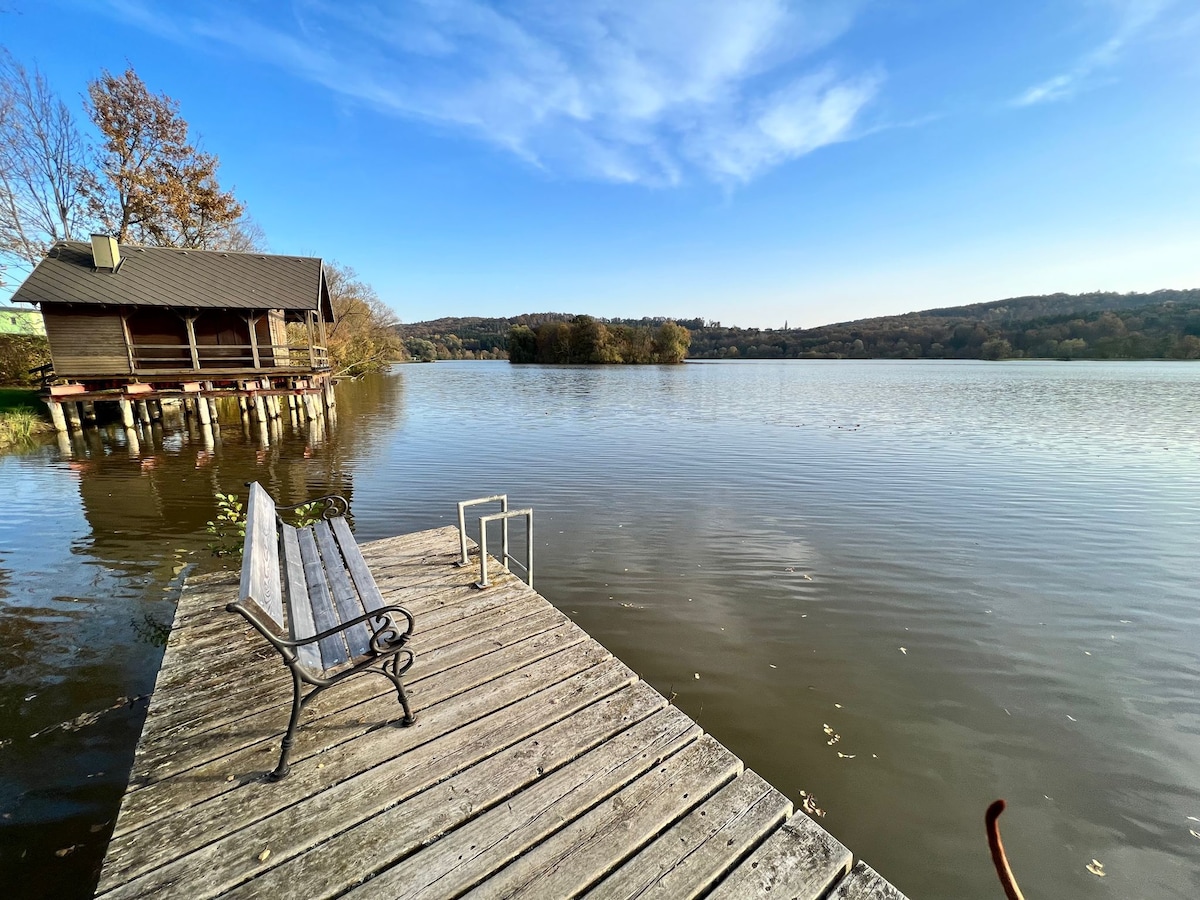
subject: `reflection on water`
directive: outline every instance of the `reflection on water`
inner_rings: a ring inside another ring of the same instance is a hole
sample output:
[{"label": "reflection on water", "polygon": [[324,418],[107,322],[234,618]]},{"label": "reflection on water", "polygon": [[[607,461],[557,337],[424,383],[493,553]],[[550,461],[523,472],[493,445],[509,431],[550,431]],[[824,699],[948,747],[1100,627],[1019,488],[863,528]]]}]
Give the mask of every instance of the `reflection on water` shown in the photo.
[{"label": "reflection on water", "polygon": [[[25,896],[88,896],[125,781],[145,706],[131,700],[150,691],[182,575],[219,564],[206,550],[215,494],[260,479],[284,503],[335,490],[350,498],[360,539],[452,523],[455,500],[502,491],[537,510],[538,589],[797,802],[800,789],[816,795],[830,830],[914,897],[996,896],[981,824],[989,800],[1007,797],[1006,844],[1029,896],[1091,897],[1097,881],[1083,866],[1100,858],[1113,896],[1196,897],[1200,889],[1188,816],[1200,816],[1200,650],[1194,636],[1200,609],[1194,562],[1200,531],[1200,367],[1177,364],[752,362],[639,368],[548,368],[469,363],[402,367],[390,375],[339,386],[339,421],[321,433],[288,421],[265,437],[225,409],[212,436],[171,422],[149,431],[101,430],[0,461],[9,510],[0,522],[0,721],[0,883],[21,884]],[[96,723],[75,731],[52,727],[104,709]]]}]

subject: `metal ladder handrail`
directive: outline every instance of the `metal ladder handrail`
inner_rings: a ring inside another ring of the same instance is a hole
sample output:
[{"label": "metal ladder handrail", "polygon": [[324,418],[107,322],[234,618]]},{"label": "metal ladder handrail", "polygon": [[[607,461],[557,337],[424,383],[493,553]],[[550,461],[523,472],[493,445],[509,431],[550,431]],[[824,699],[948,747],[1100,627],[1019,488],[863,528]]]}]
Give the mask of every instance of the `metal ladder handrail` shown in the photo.
[{"label": "metal ladder handrail", "polygon": [[[458,523],[460,538],[460,559],[454,564],[459,567],[464,567],[469,564],[465,518],[465,511],[467,507],[493,502],[500,502],[502,513],[508,511],[508,498],[506,494],[500,494],[486,497],[457,502]],[[502,537],[502,548],[504,556],[508,556],[508,531],[507,520],[504,521]]]},{"label": "metal ladder handrail", "polygon": [[502,560],[502,566],[506,571],[511,560],[507,544],[507,522],[509,518],[521,517],[525,519],[527,528],[526,559],[524,566],[519,563],[515,564],[525,569],[528,586],[533,589],[533,508],[522,508],[524,509],[511,510],[480,517],[480,580],[474,584],[479,588],[490,587],[487,570],[487,538],[486,525],[492,521],[503,521],[504,545]]}]

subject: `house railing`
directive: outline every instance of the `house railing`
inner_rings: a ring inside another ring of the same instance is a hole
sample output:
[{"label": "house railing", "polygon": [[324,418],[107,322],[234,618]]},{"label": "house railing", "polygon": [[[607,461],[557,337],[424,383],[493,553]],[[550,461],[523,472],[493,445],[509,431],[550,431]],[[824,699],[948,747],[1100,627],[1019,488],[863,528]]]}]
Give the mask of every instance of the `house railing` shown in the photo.
[{"label": "house railing", "polygon": [[217,345],[159,344],[135,343],[132,348],[134,370],[158,370],[251,369],[274,368],[301,369],[309,371],[327,371],[330,367],[327,348],[319,345],[275,344],[221,344]]}]

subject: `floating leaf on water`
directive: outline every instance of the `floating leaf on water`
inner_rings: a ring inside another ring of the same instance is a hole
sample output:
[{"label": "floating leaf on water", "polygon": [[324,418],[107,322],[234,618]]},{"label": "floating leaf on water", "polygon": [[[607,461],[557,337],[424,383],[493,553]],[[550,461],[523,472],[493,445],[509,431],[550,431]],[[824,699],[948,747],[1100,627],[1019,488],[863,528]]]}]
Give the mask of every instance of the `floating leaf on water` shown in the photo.
[{"label": "floating leaf on water", "polygon": [[72,845],[65,848],[60,849],[55,851],[55,855],[61,858],[66,856],[73,852],[79,845]]},{"label": "floating leaf on water", "polygon": [[1200,833],[1194,829],[1189,829],[1189,833],[1195,838],[1200,839]]},{"label": "floating leaf on water", "polygon": [[777,669],[777,666],[773,664],[769,664],[769,667],[773,669]]},{"label": "floating leaf on water", "polygon": [[838,750],[837,754],[839,758],[846,759],[852,759],[856,757],[856,754],[845,754],[839,751]]},{"label": "floating leaf on water", "polygon": [[269,848],[264,850],[260,855],[259,853],[258,860],[261,862],[265,862],[269,857],[271,853]]},{"label": "floating leaf on water", "polygon": [[834,733],[833,729],[827,724],[823,724],[823,730],[825,733],[830,735]]},{"label": "floating leaf on water", "polygon": [[809,815],[815,818],[824,817],[826,812],[817,805],[815,796],[809,794],[802,789],[799,793],[801,799],[800,808]]},{"label": "floating leaf on water", "polygon": [[697,680],[701,679],[700,678],[700,674],[695,672],[694,677]]},{"label": "floating leaf on water", "polygon": [[1077,722],[1077,719],[1076,719],[1072,716],[1068,714],[1065,716],[1072,722]]},{"label": "floating leaf on water", "polygon": [[1200,822],[1200,818],[1193,816],[1188,816],[1186,820]]},{"label": "floating leaf on water", "polygon": [[1094,858],[1092,862],[1085,866],[1086,870],[1098,877],[1106,877],[1106,872],[1104,871],[1103,864]]},{"label": "floating leaf on water", "polygon": [[842,708],[842,704],[838,703],[836,703],[834,704],[835,708],[841,709]]},{"label": "floating leaf on water", "polygon": [[906,655],[907,653],[907,649],[903,646],[899,648],[899,649],[901,653]]}]

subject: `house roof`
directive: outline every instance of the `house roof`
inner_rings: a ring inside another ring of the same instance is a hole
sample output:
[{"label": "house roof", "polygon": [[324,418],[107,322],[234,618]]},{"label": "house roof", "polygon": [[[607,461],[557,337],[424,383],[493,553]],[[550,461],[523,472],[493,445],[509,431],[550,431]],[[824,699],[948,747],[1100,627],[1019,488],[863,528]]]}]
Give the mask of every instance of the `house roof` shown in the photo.
[{"label": "house roof", "polygon": [[116,270],[96,269],[90,242],[62,241],[56,243],[12,297],[11,302],[231,309],[323,310],[329,321],[333,316],[320,258],[120,245],[121,260]]}]

